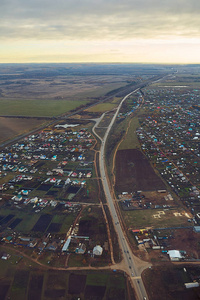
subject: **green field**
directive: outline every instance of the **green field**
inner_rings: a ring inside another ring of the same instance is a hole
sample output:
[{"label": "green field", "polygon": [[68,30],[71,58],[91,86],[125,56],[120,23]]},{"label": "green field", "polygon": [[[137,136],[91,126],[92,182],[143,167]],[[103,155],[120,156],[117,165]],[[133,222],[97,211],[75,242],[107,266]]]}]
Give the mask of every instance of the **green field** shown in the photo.
[{"label": "green field", "polygon": [[37,213],[31,212],[32,207],[27,207],[25,211],[14,209],[16,210],[4,208],[1,208],[1,212],[0,215],[4,217],[10,214],[16,215],[14,217],[14,219],[19,218],[23,220],[14,228],[18,232],[24,233],[29,233],[38,220],[41,215],[47,213],[54,214],[53,219],[52,219],[51,223],[58,223],[62,224],[61,228],[59,232],[60,234],[65,233],[66,233],[76,217],[76,213],[69,213],[55,214],[54,213],[50,207],[46,207],[46,208],[41,211],[43,212]]},{"label": "green field", "polygon": [[104,274],[98,273],[94,274],[88,274],[86,284],[89,285],[96,285],[94,286],[98,285],[102,286],[106,285],[108,281],[109,275],[105,273]]},{"label": "green field", "polygon": [[13,100],[5,99],[0,99],[0,105],[1,109],[0,114],[1,116],[5,115],[20,116],[34,116],[38,117],[45,116],[50,116],[50,117],[59,115],[77,108],[78,107],[86,104],[90,101],[82,100],[83,101],[77,100],[78,101],[70,100],[63,100],[65,99],[59,100],[38,100],[40,99],[32,100],[25,100],[17,99]]},{"label": "green field", "polygon": [[108,111],[109,111],[117,107],[118,104],[112,103],[102,103],[98,104],[94,106],[87,110],[90,112],[103,112],[101,113]]},{"label": "green field", "polygon": [[[188,226],[188,219],[180,209],[169,210],[157,209],[148,209],[146,210],[145,210],[122,211],[122,215],[127,227],[127,228],[136,229],[140,228],[139,229],[147,227],[158,228],[172,227],[181,226]],[[164,211],[164,214],[159,218],[155,218],[154,215],[157,215],[159,211]],[[175,213],[178,212],[182,213],[182,216],[175,216],[174,213]]]},{"label": "green field", "polygon": [[[72,300],[80,298],[81,299],[100,299],[104,300],[109,299],[121,300],[122,299],[127,300],[128,298],[126,286],[126,279],[122,273],[117,273],[102,271],[97,272],[85,271],[74,272],[50,270],[42,270],[36,267],[32,268],[32,262],[30,266],[30,261],[25,266],[25,257],[17,264],[12,264],[10,260],[11,259],[13,254],[11,252],[11,257],[9,260],[0,262],[2,267],[1,274],[0,288],[1,292],[1,299],[16,299],[14,300],[22,299],[26,300],[31,299],[39,299],[43,300],[54,299],[67,299]],[[101,293],[100,297],[98,290]],[[134,299],[134,297],[130,299]]]},{"label": "green field", "polygon": [[130,126],[124,139],[120,145],[119,148],[119,150],[128,149],[133,149],[139,147],[140,147],[140,145],[137,137],[136,130],[139,126],[139,122],[137,117],[135,117],[131,120],[130,125]]}]

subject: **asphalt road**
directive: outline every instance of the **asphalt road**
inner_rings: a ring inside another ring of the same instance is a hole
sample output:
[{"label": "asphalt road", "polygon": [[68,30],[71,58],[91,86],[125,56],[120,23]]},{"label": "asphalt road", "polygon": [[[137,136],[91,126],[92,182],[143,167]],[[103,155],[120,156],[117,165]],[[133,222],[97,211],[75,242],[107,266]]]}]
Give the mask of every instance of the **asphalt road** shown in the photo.
[{"label": "asphalt road", "polygon": [[130,276],[132,280],[134,286],[139,299],[147,299],[147,295],[142,281],[139,273],[137,269],[135,261],[135,257],[132,253],[123,231],[116,211],[113,201],[112,193],[109,186],[108,180],[106,175],[105,154],[105,145],[110,131],[113,125],[121,107],[123,102],[132,94],[139,90],[139,87],[133,91],[125,96],[122,100],[117,109],[108,127],[104,137],[101,141],[99,160],[100,174],[101,174],[102,182],[105,194],[110,211],[113,221],[115,229],[118,235],[119,245],[122,251],[124,260],[127,268],[127,272]]}]

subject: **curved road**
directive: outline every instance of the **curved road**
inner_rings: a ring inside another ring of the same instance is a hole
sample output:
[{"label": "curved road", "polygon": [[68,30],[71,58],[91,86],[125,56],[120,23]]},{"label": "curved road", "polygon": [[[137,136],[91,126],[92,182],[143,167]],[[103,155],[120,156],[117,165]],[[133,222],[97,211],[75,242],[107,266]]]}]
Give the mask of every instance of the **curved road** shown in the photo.
[{"label": "curved road", "polygon": [[[108,136],[117,116],[122,105],[125,100],[132,94],[139,90],[139,87],[133,91],[125,96],[122,100],[117,109],[111,121],[103,138],[98,137],[100,138],[101,142],[100,152],[99,159],[100,175],[101,173],[102,182],[105,194],[110,211],[111,215],[113,219],[115,229],[118,235],[119,244],[121,249],[123,253],[124,261],[126,265],[127,273],[129,274],[136,291],[138,299],[147,299],[147,295],[142,281],[140,275],[139,271],[137,270],[136,263],[136,257],[133,255],[125,236],[120,223],[114,204],[108,181],[106,174],[105,157],[104,158],[105,152],[105,146]],[[95,129],[99,123],[98,121],[93,129]]]}]

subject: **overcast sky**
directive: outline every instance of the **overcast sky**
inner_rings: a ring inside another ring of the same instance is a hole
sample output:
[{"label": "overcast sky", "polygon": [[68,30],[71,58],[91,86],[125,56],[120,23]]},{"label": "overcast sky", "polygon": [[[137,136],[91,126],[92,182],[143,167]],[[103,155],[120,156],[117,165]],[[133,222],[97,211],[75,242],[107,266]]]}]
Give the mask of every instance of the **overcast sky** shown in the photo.
[{"label": "overcast sky", "polygon": [[178,63],[200,63],[200,0],[194,0],[96,0],[0,0],[0,62],[133,62]]}]

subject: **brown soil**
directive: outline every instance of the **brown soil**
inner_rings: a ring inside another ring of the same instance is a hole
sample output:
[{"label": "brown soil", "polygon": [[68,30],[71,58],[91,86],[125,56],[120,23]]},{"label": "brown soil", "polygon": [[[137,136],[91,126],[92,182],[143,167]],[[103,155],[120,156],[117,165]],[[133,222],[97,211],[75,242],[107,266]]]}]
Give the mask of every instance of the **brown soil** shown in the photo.
[{"label": "brown soil", "polygon": [[8,118],[0,117],[0,142],[2,142],[12,138],[19,134],[25,133],[25,132],[35,128],[44,122],[44,120],[28,119]]},{"label": "brown soil", "polygon": [[[193,282],[190,275],[192,271],[184,273],[183,267],[178,267],[171,265],[161,265],[163,266],[149,268],[144,271],[142,277],[143,278],[148,295],[149,300],[157,300],[164,299],[169,300],[167,299],[174,300],[186,300],[191,299],[195,300],[199,299],[200,293],[200,288],[186,289],[183,282]],[[194,270],[197,267],[193,267]]]},{"label": "brown soil", "polygon": [[162,181],[154,171],[151,165],[147,159],[142,152],[136,149],[128,149],[126,150],[121,150],[117,151],[116,160],[116,183],[115,187],[117,192],[121,192],[125,191],[130,192],[140,190],[145,191],[150,190],[150,191],[154,190],[165,189],[165,185]]},{"label": "brown soil", "polygon": [[171,248],[172,249],[177,249],[181,250],[186,251],[188,255],[193,257],[199,259],[200,255],[200,247],[199,243],[200,233],[195,233],[192,228],[188,229],[178,229],[174,230],[173,236],[174,238],[170,240]]}]

